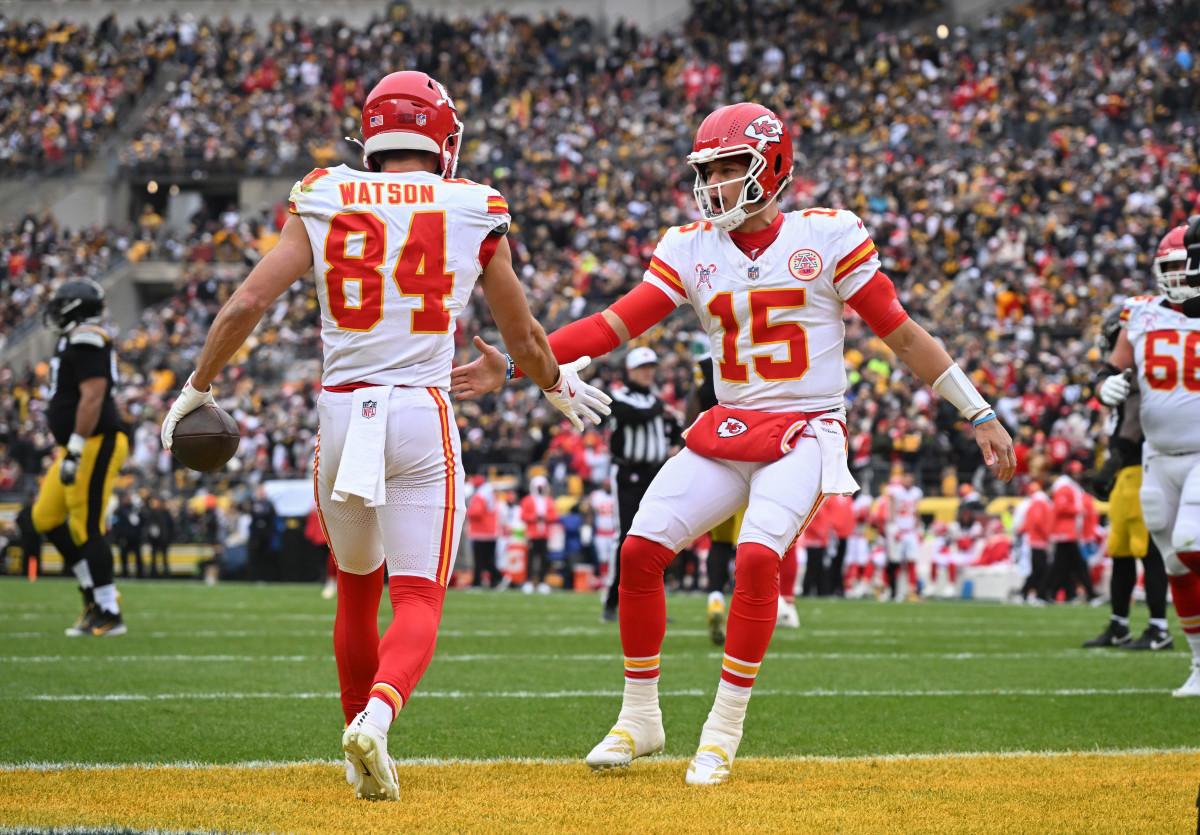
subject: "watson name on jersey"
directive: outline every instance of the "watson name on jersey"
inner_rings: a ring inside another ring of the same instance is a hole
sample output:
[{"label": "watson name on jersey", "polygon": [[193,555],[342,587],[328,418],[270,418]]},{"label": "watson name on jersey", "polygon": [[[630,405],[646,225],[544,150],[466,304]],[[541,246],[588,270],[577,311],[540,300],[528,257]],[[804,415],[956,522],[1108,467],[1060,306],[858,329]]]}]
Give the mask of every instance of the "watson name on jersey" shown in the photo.
[{"label": "watson name on jersey", "polygon": [[1134,351],[1141,397],[1140,418],[1146,440],[1154,450],[1170,455],[1200,452],[1200,423],[1180,419],[1180,414],[1200,414],[1200,319],[1192,319],[1168,306],[1163,296],[1143,296],[1129,299],[1122,309],[1121,320]]},{"label": "watson name on jersey", "polygon": [[510,222],[507,203],[495,189],[463,179],[445,179],[434,173],[397,173],[360,171],[341,166],[315,170],[291,189],[290,210],[302,218],[313,249],[315,280],[321,311],[324,352],[323,384],[327,387],[359,383],[449,388],[454,346],[452,324],[466,305],[486,259]]},{"label": "watson name on jersey", "polygon": [[843,358],[845,301],[865,286],[881,267],[875,248],[860,219],[848,210],[809,209],[785,214],[778,238],[753,261],[726,235],[706,220],[670,229],[658,245],[644,279],[665,292],[677,304],[692,303],[708,336],[715,365],[715,387],[718,400],[727,406],[764,411],[817,411],[841,408],[847,384]]}]

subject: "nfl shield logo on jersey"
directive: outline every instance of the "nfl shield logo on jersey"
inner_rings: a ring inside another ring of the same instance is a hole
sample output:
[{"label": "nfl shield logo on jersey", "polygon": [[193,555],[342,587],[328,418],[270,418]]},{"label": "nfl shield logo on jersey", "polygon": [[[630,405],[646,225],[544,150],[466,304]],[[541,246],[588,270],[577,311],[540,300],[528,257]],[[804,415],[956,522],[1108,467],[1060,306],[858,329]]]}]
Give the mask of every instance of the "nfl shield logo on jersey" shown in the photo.
[{"label": "nfl shield logo on jersey", "polygon": [[755,265],[748,268],[747,273],[747,278],[750,280],[757,280],[760,275],[759,266]]},{"label": "nfl shield logo on jersey", "polygon": [[808,281],[817,277],[821,272],[823,265],[820,255],[812,249],[803,249],[795,252],[789,257],[789,270],[796,279],[803,281]]},{"label": "nfl shield logo on jersey", "polygon": [[741,421],[734,418],[726,418],[717,428],[717,433],[719,437],[726,438],[731,438],[746,432],[748,428],[746,424]]},{"label": "nfl shield logo on jersey", "polygon": [[363,402],[362,409],[362,414],[364,418],[369,419],[373,418],[376,414],[377,401],[368,400]]},{"label": "nfl shield logo on jersey", "polygon": [[715,264],[710,264],[706,266],[702,264],[697,264],[695,268],[696,280],[696,289],[699,290],[701,286],[706,286],[711,292],[712,288],[710,279],[717,269]]}]

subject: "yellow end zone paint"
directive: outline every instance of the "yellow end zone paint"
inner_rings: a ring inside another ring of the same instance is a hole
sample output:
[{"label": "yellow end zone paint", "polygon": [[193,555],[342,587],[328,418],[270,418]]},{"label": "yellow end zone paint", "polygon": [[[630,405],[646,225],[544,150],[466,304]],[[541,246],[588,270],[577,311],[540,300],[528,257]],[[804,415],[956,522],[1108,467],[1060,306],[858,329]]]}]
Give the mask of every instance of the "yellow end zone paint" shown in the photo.
[{"label": "yellow end zone paint", "polygon": [[686,760],[644,759],[617,773],[594,774],[581,763],[508,762],[403,766],[400,770],[401,803],[369,803],[355,800],[338,765],[180,768],[176,767],[0,771],[0,827],[124,827],[137,829],[328,833],[367,832],[719,832],[1066,832],[1105,831],[1152,833],[1192,831],[1196,824],[1200,752],[835,760],[737,760],[729,782],[716,788],[685,786]]}]

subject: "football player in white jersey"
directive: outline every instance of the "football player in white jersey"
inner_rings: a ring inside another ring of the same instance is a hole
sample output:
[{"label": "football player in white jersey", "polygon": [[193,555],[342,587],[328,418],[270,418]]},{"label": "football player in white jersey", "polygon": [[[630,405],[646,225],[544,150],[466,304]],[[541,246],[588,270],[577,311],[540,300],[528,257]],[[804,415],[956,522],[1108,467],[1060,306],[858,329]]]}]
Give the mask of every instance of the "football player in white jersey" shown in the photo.
[{"label": "football player in white jersey", "polygon": [[918,593],[917,566],[921,536],[918,511],[919,504],[924,495],[922,489],[916,486],[914,474],[910,471],[903,471],[900,476],[889,483],[884,492],[888,499],[888,518],[885,528],[886,546],[888,550],[887,580],[889,598],[896,601],[901,599],[898,590],[898,580],[901,567],[907,571],[908,595],[915,600]]},{"label": "football player in white jersey", "polygon": [[1153,269],[1160,295],[1135,297],[1126,302],[1121,313],[1122,328],[1109,359],[1113,372],[1099,386],[1099,399],[1112,408],[1124,402],[1130,392],[1129,369],[1136,371],[1141,400],[1139,412],[1145,440],[1143,451],[1143,481],[1139,492],[1145,524],[1162,553],[1177,614],[1192,652],[1192,674],[1173,695],[1200,697],[1200,318],[1190,318],[1182,312],[1184,303],[1200,295],[1200,288],[1189,286],[1187,278],[1200,275],[1189,261],[1185,238],[1188,228],[1182,226],[1169,231],[1157,248]]},{"label": "football player in white jersey", "polygon": [[599,575],[605,582],[605,587],[612,576],[618,536],[618,526],[617,511],[613,495],[609,492],[607,483],[601,483],[587,496],[593,515],[593,544]]},{"label": "football player in white jersey", "polygon": [[[387,731],[426,669],[434,651],[447,580],[451,576],[464,516],[464,479],[458,432],[447,393],[454,348],[453,323],[479,282],[509,352],[577,428],[608,413],[607,396],[579,380],[580,362],[559,367],[513,270],[506,233],[510,219],[504,197],[489,187],[454,177],[463,132],[453,102],[441,84],[420,71],[387,75],[370,93],[362,110],[364,172],[341,166],[313,171],[290,191],[290,216],[275,248],[263,258],[217,316],[194,371],[162,426],[162,442],[169,450],[178,418],[213,399],[210,385],[276,297],[315,266],[324,356],[314,479],[319,515],[339,567],[334,641],[346,726],[342,739],[348,778],[361,798],[399,799],[395,769],[387,753]],[[386,563],[394,619],[381,641],[376,627]]]},{"label": "football player in white jersey", "polygon": [[[686,774],[688,784],[716,784],[727,778],[739,744],[749,695],[775,626],[780,559],[827,495],[858,490],[847,468],[843,313],[850,305],[910,368],[974,423],[985,461],[1006,481],[1015,469],[1012,442],[991,408],[937,341],[907,316],[880,265],[872,239],[853,212],[817,208],[783,214],[775,201],[792,178],[793,152],[788,128],[775,113],[753,102],[719,108],[702,122],[687,160],[696,173],[695,196],[704,219],[665,232],[641,284],[603,312],[568,325],[550,337],[557,357],[602,354],[644,332],[680,305],[692,306],[709,338],[718,404],[701,415],[687,433],[687,448],[668,461],[647,492],[622,551],[619,613],[625,672],[624,702],[614,727],[585,758],[595,771],[628,765],[632,759],[662,750],[665,739],[658,699],[659,655],[667,623],[662,572],[680,549],[746,504],[735,557],[736,585],[728,616],[724,659],[717,696]],[[483,357],[454,371],[451,390],[463,397],[483,393],[503,383],[503,356],[482,347]]]}]

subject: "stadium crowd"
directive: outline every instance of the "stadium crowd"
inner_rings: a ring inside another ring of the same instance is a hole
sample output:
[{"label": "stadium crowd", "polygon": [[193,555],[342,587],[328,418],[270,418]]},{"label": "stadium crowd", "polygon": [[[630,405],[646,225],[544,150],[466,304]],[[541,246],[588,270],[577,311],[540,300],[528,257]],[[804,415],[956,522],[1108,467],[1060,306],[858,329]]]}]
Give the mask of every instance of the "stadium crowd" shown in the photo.
[{"label": "stadium crowd", "polygon": [[[663,229],[695,219],[691,171],[683,164],[697,116],[720,102],[757,99],[788,119],[799,150],[797,177],[783,208],[819,205],[851,208],[864,219],[906,306],[961,359],[1018,440],[1018,488],[1033,475],[1057,472],[1069,460],[1098,465],[1101,410],[1092,393],[1099,319],[1122,297],[1151,290],[1150,255],[1161,233],[1199,209],[1196,117],[1200,76],[1190,51],[1198,25],[1180,3],[1063,0],[1018,6],[970,28],[903,30],[865,4],[830,15],[824,3],[764,0],[749,17],[728,0],[698,0],[683,27],[652,36],[624,24],[604,33],[591,21],[562,14],[533,20],[501,13],[454,21],[412,14],[399,3],[365,32],[309,21],[274,21],[268,28],[175,18],[126,31],[74,29],[62,50],[85,75],[77,89],[116,75],[113,49],[139,53],[138,90],[161,59],[178,75],[136,129],[121,163],[141,177],[203,170],[301,176],[311,167],[356,160],[347,142],[365,88],[387,71],[418,68],[448,81],[467,125],[460,174],[493,184],[512,206],[514,250],[536,315],[548,330],[601,309],[638,280]],[[214,261],[253,262],[281,224],[283,204],[274,211],[202,217],[182,236],[145,215],[127,229],[60,234],[51,220],[31,218],[0,234],[1,328],[14,330],[62,276],[104,273],[118,253],[182,261],[184,275],[174,297],[145,311],[138,328],[117,336],[124,383],[118,396],[134,429],[129,467],[148,490],[193,489],[158,445],[158,424],[236,275]],[[232,468],[247,482],[310,473],[319,375],[318,311],[312,289],[297,284],[281,298],[219,388],[219,401],[242,422],[243,442]],[[966,425],[895,365],[890,353],[860,322],[848,320],[852,447],[861,482],[876,492],[896,464],[913,470],[929,496],[970,481],[988,496],[1005,490],[990,480]],[[604,435],[567,433],[537,392],[512,384],[494,396],[458,406],[467,472],[544,464],[559,491],[572,473],[588,481],[605,470]],[[0,373],[3,467],[35,475],[45,438],[38,417],[47,382],[44,366]],[[665,401],[682,412],[699,344],[692,317],[680,313],[644,337],[664,357],[659,380]],[[459,318],[460,361],[471,358],[470,334],[495,335],[487,316],[472,306]],[[41,24],[8,25],[7,38],[41,44]],[[620,378],[618,362],[601,360],[598,372],[608,385]],[[905,12],[936,10],[936,4],[911,3]]]}]

